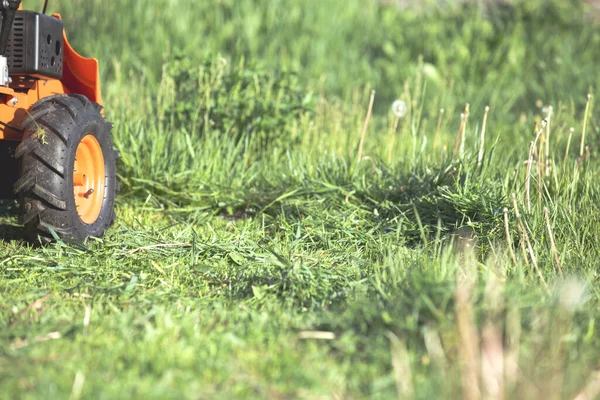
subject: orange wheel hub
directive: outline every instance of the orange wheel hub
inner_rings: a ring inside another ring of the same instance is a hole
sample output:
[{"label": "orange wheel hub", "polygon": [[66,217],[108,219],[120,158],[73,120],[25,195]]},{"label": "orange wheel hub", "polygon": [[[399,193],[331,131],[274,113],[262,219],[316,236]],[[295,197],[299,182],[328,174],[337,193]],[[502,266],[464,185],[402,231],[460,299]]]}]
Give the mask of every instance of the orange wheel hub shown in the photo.
[{"label": "orange wheel hub", "polygon": [[105,181],[106,179],[104,157],[99,143],[93,135],[87,134],[80,142],[77,148],[75,157],[73,179],[75,203],[79,217],[85,224],[93,224],[98,218],[101,212],[102,207],[105,194]]}]

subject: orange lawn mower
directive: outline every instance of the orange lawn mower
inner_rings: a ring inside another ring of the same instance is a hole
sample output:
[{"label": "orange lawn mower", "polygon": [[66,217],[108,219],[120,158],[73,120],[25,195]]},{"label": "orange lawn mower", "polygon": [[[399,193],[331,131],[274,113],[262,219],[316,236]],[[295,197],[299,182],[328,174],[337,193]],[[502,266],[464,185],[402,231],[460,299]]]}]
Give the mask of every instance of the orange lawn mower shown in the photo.
[{"label": "orange lawn mower", "polygon": [[0,0],[1,25],[0,32],[0,169],[0,198],[18,198],[25,235],[30,240],[50,241],[57,238],[83,240],[87,237],[101,237],[114,220],[114,204],[118,184],[116,174],[116,154],[111,141],[111,125],[104,120],[97,60],[85,58],[76,53],[68,43],[60,15],[46,16],[47,0],[41,13],[22,9],[21,0]]}]

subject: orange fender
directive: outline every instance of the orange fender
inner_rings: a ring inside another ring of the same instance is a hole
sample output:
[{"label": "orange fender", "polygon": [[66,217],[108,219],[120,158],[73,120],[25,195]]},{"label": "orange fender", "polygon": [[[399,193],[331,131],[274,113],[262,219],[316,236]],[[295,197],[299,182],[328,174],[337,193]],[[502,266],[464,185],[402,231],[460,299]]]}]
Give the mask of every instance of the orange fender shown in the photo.
[{"label": "orange fender", "polygon": [[[65,31],[63,31],[64,50],[63,51],[63,77],[61,81],[63,84],[67,93],[72,93],[85,95],[92,101],[102,105],[102,98],[100,81],[99,64],[96,58],[86,58],[78,54],[70,45]],[[63,20],[59,14],[53,14],[53,17]]]}]

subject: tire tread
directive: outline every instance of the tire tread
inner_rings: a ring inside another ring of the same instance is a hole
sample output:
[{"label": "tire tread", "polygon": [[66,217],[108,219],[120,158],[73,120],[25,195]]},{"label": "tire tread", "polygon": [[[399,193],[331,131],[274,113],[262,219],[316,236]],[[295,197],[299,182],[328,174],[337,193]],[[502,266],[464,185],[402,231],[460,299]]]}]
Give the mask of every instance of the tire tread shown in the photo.
[{"label": "tire tread", "polygon": [[[25,137],[15,151],[15,158],[19,159],[22,171],[14,186],[14,191],[20,200],[22,221],[26,235],[30,240],[53,241],[52,231],[63,238],[85,239],[85,235],[68,223],[68,218],[76,209],[70,211],[65,192],[59,188],[65,188],[68,176],[65,155],[60,153],[72,151],[69,147],[80,113],[100,115],[101,106],[92,102],[84,95],[56,95],[41,100],[32,106],[28,117],[22,126],[25,131]],[[114,222],[115,216],[114,209],[110,209],[110,214],[106,213],[98,219],[104,227],[99,236]],[[107,134],[109,144],[111,124],[103,120],[104,125],[103,129]],[[115,154],[105,154],[106,159],[114,163]],[[115,197],[118,184],[117,180],[113,193],[107,195]],[[40,129],[44,130],[44,137],[39,136]],[[109,152],[113,152],[111,143]]]}]

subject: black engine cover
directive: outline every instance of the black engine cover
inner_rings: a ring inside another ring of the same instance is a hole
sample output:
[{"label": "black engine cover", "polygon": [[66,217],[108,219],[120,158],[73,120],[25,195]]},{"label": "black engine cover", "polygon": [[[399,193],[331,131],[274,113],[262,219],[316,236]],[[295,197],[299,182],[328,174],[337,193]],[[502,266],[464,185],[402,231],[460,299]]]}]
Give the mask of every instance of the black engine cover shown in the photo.
[{"label": "black engine cover", "polygon": [[63,37],[63,21],[47,15],[32,11],[17,11],[10,36],[6,53],[10,75],[32,75],[30,76],[61,79],[63,74],[63,52],[64,48]]}]

